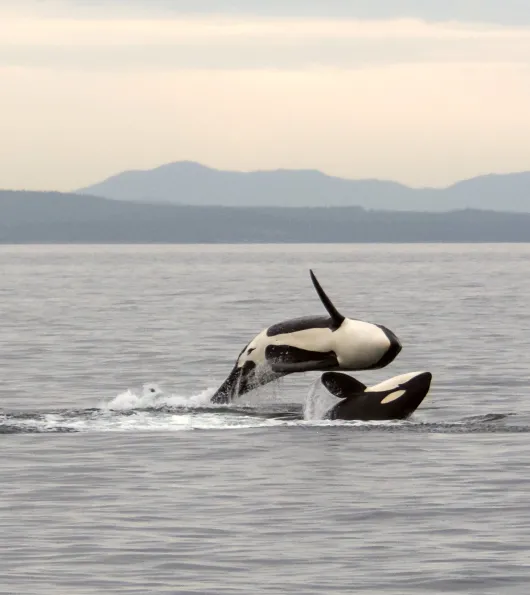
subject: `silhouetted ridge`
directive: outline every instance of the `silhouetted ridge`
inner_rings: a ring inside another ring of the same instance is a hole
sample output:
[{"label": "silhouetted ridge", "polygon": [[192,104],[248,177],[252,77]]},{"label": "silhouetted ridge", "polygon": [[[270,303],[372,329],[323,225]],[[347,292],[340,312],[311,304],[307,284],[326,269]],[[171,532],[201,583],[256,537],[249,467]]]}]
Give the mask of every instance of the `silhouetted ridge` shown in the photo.
[{"label": "silhouetted ridge", "polygon": [[0,243],[245,243],[388,242],[530,242],[530,214],[505,213],[471,209],[441,213],[366,210],[358,207],[282,208],[278,207],[252,208],[212,206],[198,206],[138,203],[54,192],[30,192],[0,191]]},{"label": "silhouetted ridge", "polygon": [[369,179],[352,180],[331,176],[314,169],[300,170],[279,169],[268,171],[235,172],[219,170],[189,161],[182,161],[162,165],[150,170],[138,170],[119,173],[97,184],[79,190],[78,193],[122,200],[179,204],[222,206],[288,206],[292,207],[327,206],[360,206],[365,208],[406,211],[442,212],[469,207],[490,210],[530,212],[530,172],[499,175],[493,174],[462,181],[443,189],[425,188],[411,188],[397,182]]}]

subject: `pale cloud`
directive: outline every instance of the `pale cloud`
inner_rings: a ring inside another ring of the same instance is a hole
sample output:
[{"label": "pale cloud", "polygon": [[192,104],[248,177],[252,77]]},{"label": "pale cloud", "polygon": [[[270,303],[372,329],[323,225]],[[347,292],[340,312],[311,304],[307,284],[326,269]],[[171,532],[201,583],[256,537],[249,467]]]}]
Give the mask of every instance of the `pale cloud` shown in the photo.
[{"label": "pale cloud", "polygon": [[[162,19],[158,11],[170,10],[163,2],[121,4],[116,0],[108,3],[42,2],[37,10],[29,10],[30,2],[0,4],[0,187],[74,189],[124,169],[152,167],[179,159],[195,160],[215,167],[231,169],[315,168],[346,177],[375,177],[399,180],[414,185],[440,185],[481,173],[530,169],[530,28],[459,22],[426,22],[414,17],[385,20],[309,18],[302,8],[298,17],[277,15],[263,16],[252,1],[256,14],[186,15],[185,3],[172,3],[173,12]],[[139,15],[147,6],[152,7],[146,19]]]},{"label": "pale cloud", "polygon": [[[252,68],[300,69],[320,65],[347,68],[396,63],[433,62],[497,62],[530,63],[530,28],[453,22],[429,23],[417,19],[377,20],[242,17],[238,16],[175,16],[163,18],[108,18],[120,6],[184,8],[187,2],[139,1],[126,4],[118,0],[98,1],[48,0],[36,4],[29,0],[5,1],[0,6],[0,65],[13,66],[103,70],[120,70],[129,68],[162,70],[210,68],[227,69]],[[81,7],[87,9],[92,17],[80,18]]]},{"label": "pale cloud", "polygon": [[2,0],[3,5],[20,12],[24,7],[28,12],[43,14],[62,14],[66,12],[73,13],[80,17],[89,17],[103,12],[106,18],[124,18],[122,17],[148,18],[154,15],[209,14],[225,15],[299,17],[366,19],[394,19],[404,17],[412,17],[430,21],[458,21],[518,25],[525,24],[530,25],[530,13],[527,0],[398,0],[287,0],[18,0]]},{"label": "pale cloud", "polygon": [[39,19],[19,16],[5,16],[0,22],[0,63],[6,65],[85,69],[119,70],[132,66],[139,70],[147,69],[220,68],[265,68],[292,69],[324,64],[339,67],[434,61],[505,61],[530,63],[530,29],[464,25],[458,23],[430,24],[416,20],[380,21],[360,21],[285,19],[253,19],[219,17],[155,20],[121,20],[54,18]]},{"label": "pale cloud", "polygon": [[92,45],[103,46],[136,44],[147,45],[180,42],[196,43],[234,41],[301,42],[312,40],[348,39],[352,38],[384,40],[393,39],[434,39],[525,39],[528,35],[528,30],[490,25],[464,24],[455,21],[447,23],[428,23],[418,19],[372,20],[305,19],[301,18],[252,18],[218,16],[159,19],[76,19],[68,17],[41,19],[7,13],[0,24],[2,45],[60,45],[64,43],[71,45]]}]

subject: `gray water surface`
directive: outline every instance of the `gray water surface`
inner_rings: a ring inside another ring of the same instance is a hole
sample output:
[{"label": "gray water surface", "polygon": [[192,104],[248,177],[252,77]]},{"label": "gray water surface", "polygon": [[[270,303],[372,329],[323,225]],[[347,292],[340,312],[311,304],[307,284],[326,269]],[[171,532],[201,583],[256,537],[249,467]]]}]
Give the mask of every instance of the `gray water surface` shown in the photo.
[{"label": "gray water surface", "polygon": [[[530,404],[528,394],[530,364],[529,245],[391,245],[245,246],[0,246],[0,442],[0,593],[30,595],[199,593],[203,594],[328,593],[396,594],[413,593],[527,593],[530,586]],[[226,376],[241,348],[263,327],[288,317],[324,313],[307,274],[310,266],[343,314],[389,326],[403,342],[402,354],[386,369],[355,374],[368,385],[401,373],[424,369],[433,372],[432,391],[408,422],[361,423],[304,419],[303,404],[318,373],[289,377],[228,407],[211,407],[209,397]]]}]

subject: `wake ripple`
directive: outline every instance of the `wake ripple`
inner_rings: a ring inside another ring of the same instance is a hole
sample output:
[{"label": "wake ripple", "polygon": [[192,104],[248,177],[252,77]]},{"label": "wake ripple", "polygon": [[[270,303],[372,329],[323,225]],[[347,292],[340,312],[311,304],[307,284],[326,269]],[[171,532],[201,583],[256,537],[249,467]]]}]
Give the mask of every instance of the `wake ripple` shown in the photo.
[{"label": "wake ripple", "polygon": [[418,421],[413,418],[406,421],[361,422],[356,421],[304,419],[304,406],[297,404],[269,404],[265,407],[253,407],[233,405],[214,405],[209,400],[214,390],[208,390],[190,397],[164,394],[157,385],[145,385],[140,393],[128,390],[107,402],[102,402],[96,407],[88,409],[52,410],[29,412],[0,412],[0,434],[42,433],[117,432],[168,432],[202,430],[223,430],[260,429],[283,427],[318,428],[342,428],[351,431],[438,433],[513,433],[530,432],[530,426],[505,424],[505,420],[510,414],[490,414],[473,416],[454,421],[430,422]]}]

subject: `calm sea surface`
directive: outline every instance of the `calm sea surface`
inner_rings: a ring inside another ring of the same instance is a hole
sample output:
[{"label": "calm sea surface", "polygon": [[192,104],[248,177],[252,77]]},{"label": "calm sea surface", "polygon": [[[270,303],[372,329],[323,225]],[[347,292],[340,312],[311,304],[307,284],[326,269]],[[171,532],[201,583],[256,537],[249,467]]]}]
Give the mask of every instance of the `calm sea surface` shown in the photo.
[{"label": "calm sea surface", "polygon": [[[0,593],[21,595],[164,594],[355,594],[388,595],[444,593],[528,594],[530,584],[530,245],[365,245],[239,246],[1,246],[0,256]],[[343,314],[388,326],[402,339],[403,351],[387,369],[352,374],[369,385],[404,372],[427,370],[433,373],[431,392],[409,422],[361,423],[304,419],[304,403],[317,373],[289,377],[229,407],[208,406],[208,397],[227,375],[242,347],[266,325],[294,316],[325,313],[308,278],[310,266]]]}]

